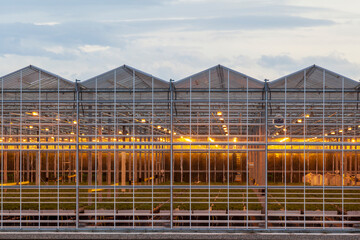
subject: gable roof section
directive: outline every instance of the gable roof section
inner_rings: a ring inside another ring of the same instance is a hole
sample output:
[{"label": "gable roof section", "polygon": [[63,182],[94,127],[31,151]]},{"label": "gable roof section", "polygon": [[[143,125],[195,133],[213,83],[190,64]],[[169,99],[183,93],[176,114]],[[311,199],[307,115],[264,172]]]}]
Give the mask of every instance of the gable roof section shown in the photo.
[{"label": "gable roof section", "polygon": [[[84,87],[89,88],[107,89],[115,87],[115,80],[116,82],[116,88],[119,89],[123,88],[128,89],[132,89],[134,86],[136,90],[137,89],[152,88],[152,81],[155,88],[169,88],[169,82],[167,82],[151,75],[131,67],[126,65],[122,66],[91,78],[81,83]],[[135,82],[132,80],[135,79]]]},{"label": "gable roof section", "polygon": [[208,89],[210,84],[210,89],[218,89],[237,88],[246,88],[248,85],[248,88],[263,88],[264,84],[263,82],[251,77],[223,66],[220,65],[215,66],[175,82],[175,86],[178,88],[190,88],[190,82],[191,84],[191,88],[197,88]]},{"label": "gable roof section", "polygon": [[269,84],[270,88],[285,88],[285,79],[287,80],[286,87],[290,89],[304,89],[304,76],[306,76],[306,88],[312,89],[316,89],[323,88],[324,82],[324,72],[325,74],[325,88],[332,89],[342,89],[342,78],[344,78],[344,88],[349,88],[347,89],[356,88],[359,84],[359,82],[343,76],[339,74],[318,66],[317,65],[313,65],[306,68],[273,81],[270,81]]},{"label": "gable roof section", "polygon": [[42,89],[59,89],[57,88],[66,89],[75,89],[75,83],[59,76],[37,67],[31,65],[6,75],[2,77],[0,77],[1,85],[4,89],[37,89],[41,88]]}]

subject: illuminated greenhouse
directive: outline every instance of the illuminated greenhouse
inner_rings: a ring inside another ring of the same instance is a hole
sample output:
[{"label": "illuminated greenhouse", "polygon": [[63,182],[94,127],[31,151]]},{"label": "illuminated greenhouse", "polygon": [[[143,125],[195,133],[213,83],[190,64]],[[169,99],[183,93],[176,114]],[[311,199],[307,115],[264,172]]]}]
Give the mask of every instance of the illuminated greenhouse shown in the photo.
[{"label": "illuminated greenhouse", "polygon": [[278,79],[261,81],[223,66],[218,65],[183,79],[166,81],[126,65],[84,81],[71,81],[36,67],[29,66],[0,78],[1,96],[1,230],[18,229],[77,230],[81,229],[102,230],[220,229],[229,230],[300,229],[358,229],[360,225],[360,139],[359,82],[315,65]]}]

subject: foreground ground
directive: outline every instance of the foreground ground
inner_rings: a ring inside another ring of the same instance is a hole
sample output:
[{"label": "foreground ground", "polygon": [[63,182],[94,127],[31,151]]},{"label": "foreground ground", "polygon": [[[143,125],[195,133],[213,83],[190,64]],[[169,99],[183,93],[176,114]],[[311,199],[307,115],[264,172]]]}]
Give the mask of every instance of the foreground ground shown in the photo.
[{"label": "foreground ground", "polygon": [[121,233],[115,233],[107,232],[109,233],[79,232],[72,233],[70,232],[17,232],[4,232],[0,234],[0,239],[183,239],[181,240],[190,239],[280,239],[285,240],[289,239],[294,240],[302,239],[311,240],[318,240],[327,239],[331,240],[350,239],[360,239],[360,233],[302,233],[298,232],[290,233],[271,233],[267,232],[251,233],[214,233],[182,232],[159,232],[143,233],[139,232],[133,233],[129,232]]}]

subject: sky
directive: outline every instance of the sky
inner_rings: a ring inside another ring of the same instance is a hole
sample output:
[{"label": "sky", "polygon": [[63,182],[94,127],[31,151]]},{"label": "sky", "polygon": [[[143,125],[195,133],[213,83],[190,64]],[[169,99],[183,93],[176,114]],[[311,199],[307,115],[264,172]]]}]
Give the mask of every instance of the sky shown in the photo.
[{"label": "sky", "polygon": [[216,65],[220,64],[261,80],[267,79],[273,80],[314,64],[318,65],[358,81],[360,77],[360,0],[354,0],[220,0],[58,0],[0,0],[0,77],[31,64],[59,75],[70,80],[85,80],[125,64],[143,71],[165,80],[173,79],[178,80]]}]

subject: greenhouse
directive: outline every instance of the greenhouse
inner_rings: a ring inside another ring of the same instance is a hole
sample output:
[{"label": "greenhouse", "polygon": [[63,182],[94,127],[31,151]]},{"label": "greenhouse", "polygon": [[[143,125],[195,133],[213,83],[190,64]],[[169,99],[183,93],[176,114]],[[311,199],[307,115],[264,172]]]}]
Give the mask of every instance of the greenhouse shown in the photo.
[{"label": "greenhouse", "polygon": [[1,98],[1,172],[1,230],[25,229],[36,230],[118,230],[217,230],[317,229],[331,231],[340,229],[355,230],[360,229],[360,112],[359,108],[360,86],[359,82],[315,65],[275,80],[259,80],[220,65],[211,68],[179,80],[166,81],[129,66],[123,66],[83,81],[72,81],[34,66],[29,66],[0,78]]}]

